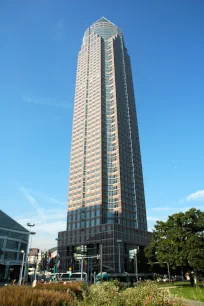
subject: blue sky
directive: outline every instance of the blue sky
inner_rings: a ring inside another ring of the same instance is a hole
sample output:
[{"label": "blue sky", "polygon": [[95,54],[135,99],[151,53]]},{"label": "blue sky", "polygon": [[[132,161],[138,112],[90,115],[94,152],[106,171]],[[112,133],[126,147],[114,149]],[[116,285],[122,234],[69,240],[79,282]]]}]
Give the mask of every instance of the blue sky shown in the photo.
[{"label": "blue sky", "polygon": [[103,15],[122,29],[131,59],[139,123],[149,230],[157,219],[165,220],[169,214],[192,207],[204,208],[204,143],[203,139],[204,123],[204,2],[200,0],[172,0],[166,1],[160,0],[92,1],[71,1],[61,0],[57,1],[25,0],[14,1],[0,0],[0,136],[0,208],[23,225],[28,221],[36,222],[36,235],[33,240],[33,246],[44,248],[53,247],[57,231],[65,229],[72,119],[77,57],[83,34],[87,27]]}]

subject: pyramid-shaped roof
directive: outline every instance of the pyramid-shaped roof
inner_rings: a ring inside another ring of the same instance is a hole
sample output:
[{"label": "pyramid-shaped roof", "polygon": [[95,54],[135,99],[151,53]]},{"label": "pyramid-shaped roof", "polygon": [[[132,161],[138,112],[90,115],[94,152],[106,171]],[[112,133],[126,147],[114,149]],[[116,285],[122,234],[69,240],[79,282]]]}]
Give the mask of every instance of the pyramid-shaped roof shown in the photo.
[{"label": "pyramid-shaped roof", "polygon": [[106,22],[111,23],[107,18],[103,17],[102,17],[95,22]]},{"label": "pyramid-shaped roof", "polygon": [[122,31],[113,23],[106,18],[105,17],[101,17],[95,22],[84,32],[83,43],[87,37],[92,33],[94,33],[106,40],[113,36],[120,35],[122,35]]},{"label": "pyramid-shaped roof", "polygon": [[9,229],[21,231],[26,232],[30,232],[27,229],[20,225],[20,224],[10,217],[5,213],[1,210],[0,211],[0,227]]},{"label": "pyramid-shaped roof", "polygon": [[106,18],[104,17],[99,18],[96,22],[95,20],[94,24],[99,23],[101,22],[110,24],[116,27],[118,27],[116,25]]}]

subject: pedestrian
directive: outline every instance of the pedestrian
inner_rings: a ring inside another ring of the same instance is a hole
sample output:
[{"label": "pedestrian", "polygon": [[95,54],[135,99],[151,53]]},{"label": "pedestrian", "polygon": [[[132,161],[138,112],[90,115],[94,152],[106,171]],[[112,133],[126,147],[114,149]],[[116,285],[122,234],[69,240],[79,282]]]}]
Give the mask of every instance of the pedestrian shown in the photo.
[{"label": "pedestrian", "polygon": [[16,279],[13,279],[12,281],[12,285],[15,285],[16,283]]},{"label": "pedestrian", "polygon": [[194,275],[194,283],[196,287],[197,285],[197,277],[198,276]]},{"label": "pedestrian", "polygon": [[192,288],[194,285],[194,277],[192,273],[190,275],[190,281]]}]

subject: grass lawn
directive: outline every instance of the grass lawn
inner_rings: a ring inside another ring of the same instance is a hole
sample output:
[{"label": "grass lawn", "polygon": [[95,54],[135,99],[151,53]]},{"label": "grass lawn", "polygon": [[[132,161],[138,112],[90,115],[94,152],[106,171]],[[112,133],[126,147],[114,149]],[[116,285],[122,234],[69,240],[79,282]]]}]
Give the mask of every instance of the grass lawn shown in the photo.
[{"label": "grass lawn", "polygon": [[162,287],[171,287],[176,286],[174,287],[179,286],[189,286],[190,282],[189,284],[189,281],[178,281],[174,283],[174,286],[171,282],[169,283],[170,282],[163,283],[159,283],[159,286]]},{"label": "grass lawn", "polygon": [[199,286],[195,287],[193,287],[189,286],[185,285],[180,287],[179,286],[175,286],[175,288],[169,289],[172,294],[177,296],[180,297],[188,299],[201,301],[204,302],[204,287]]},{"label": "grass lawn", "polygon": [[[204,302],[204,288],[202,285],[198,286],[191,287],[189,281],[183,281],[185,282],[180,281],[179,282],[175,282],[174,285],[170,283],[160,283],[159,286],[162,287],[170,287],[170,289],[169,289],[172,294],[178,297],[194,300],[196,300]],[[173,287],[175,288],[172,288]]]}]

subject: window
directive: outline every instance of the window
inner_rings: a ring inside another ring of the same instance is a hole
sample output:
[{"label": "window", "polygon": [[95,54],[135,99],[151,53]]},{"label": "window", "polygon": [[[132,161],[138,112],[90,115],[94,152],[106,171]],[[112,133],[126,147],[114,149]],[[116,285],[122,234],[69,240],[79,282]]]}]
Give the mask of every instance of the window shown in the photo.
[{"label": "window", "polygon": [[18,242],[16,241],[11,240],[7,240],[6,247],[8,249],[18,249]]},{"label": "window", "polygon": [[17,253],[15,252],[11,252],[7,251],[6,253],[5,251],[4,258],[7,259],[16,260],[17,256]]}]

